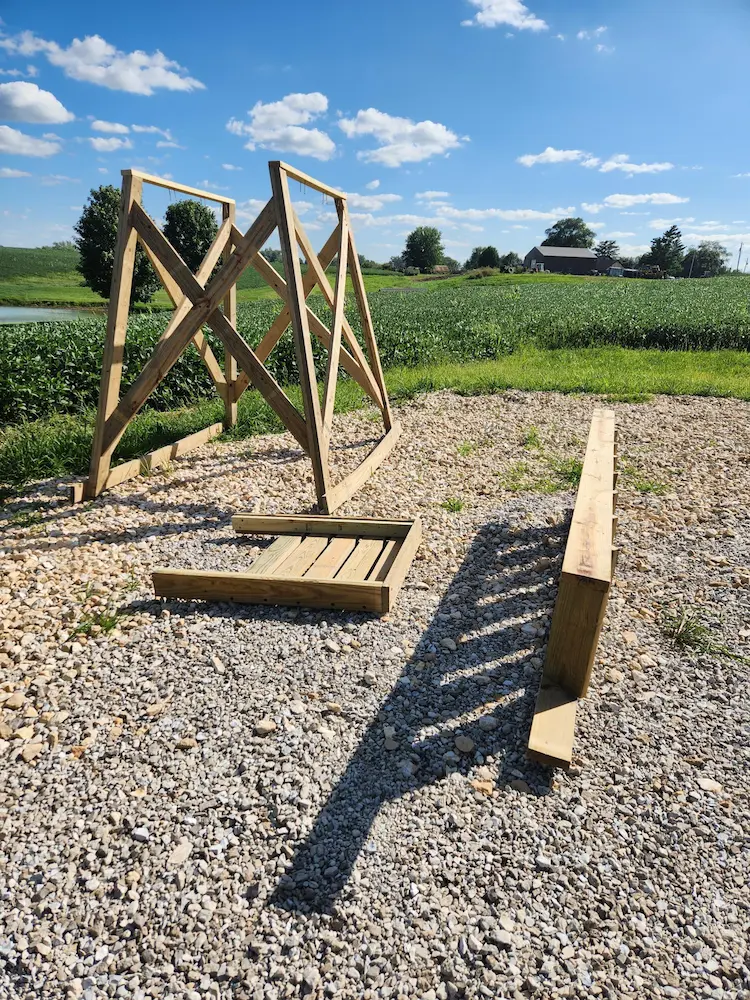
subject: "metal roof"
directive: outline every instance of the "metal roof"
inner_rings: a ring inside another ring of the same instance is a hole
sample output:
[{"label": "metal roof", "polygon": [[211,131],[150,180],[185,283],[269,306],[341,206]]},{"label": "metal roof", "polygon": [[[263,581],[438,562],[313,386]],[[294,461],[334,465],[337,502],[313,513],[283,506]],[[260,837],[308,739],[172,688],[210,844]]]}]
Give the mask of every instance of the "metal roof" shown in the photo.
[{"label": "metal roof", "polygon": [[557,257],[568,257],[596,259],[596,255],[592,250],[585,248],[559,247],[555,246],[535,246],[531,252],[537,252],[544,256]]}]

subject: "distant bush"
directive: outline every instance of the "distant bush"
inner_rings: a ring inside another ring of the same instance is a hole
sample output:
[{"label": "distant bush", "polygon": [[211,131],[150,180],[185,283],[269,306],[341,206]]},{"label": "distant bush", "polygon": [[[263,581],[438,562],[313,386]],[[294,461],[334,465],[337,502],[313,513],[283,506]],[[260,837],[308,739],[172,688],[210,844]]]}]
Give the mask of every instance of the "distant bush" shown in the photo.
[{"label": "distant bush", "polygon": [[420,273],[420,269],[416,267],[406,267],[404,273],[408,276],[418,276]]},{"label": "distant bush", "polygon": [[480,267],[466,272],[465,277],[469,279],[474,279],[488,277],[502,273],[499,268],[489,267]]}]

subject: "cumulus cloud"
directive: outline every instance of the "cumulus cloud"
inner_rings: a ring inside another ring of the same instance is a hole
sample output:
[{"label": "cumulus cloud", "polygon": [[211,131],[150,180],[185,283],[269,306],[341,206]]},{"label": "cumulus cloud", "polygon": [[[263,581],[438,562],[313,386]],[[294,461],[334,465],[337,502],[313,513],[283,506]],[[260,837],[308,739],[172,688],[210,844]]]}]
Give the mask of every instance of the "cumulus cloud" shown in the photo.
[{"label": "cumulus cloud", "polygon": [[59,142],[36,138],[8,126],[0,125],[0,153],[12,155],[19,155],[39,157],[46,157],[54,155],[62,149]]},{"label": "cumulus cloud", "polygon": [[187,75],[185,69],[158,50],[151,54],[138,50],[128,53],[118,50],[99,35],[87,36],[83,39],[75,38],[67,48],[41,38],[28,30],[15,36],[0,36],[0,47],[13,55],[44,55],[51,64],[62,69],[67,77],[113,89],[149,96],[159,89],[177,91],[189,91],[205,88],[200,81]]},{"label": "cumulus cloud", "polygon": [[354,193],[347,193],[348,204],[353,208],[365,211],[377,211],[383,208],[387,204],[403,200],[400,195],[390,194],[365,195]]},{"label": "cumulus cloud", "polygon": [[634,195],[626,194],[615,194],[608,196],[604,199],[604,206],[614,208],[629,208],[635,205],[642,204],[653,204],[658,205],[687,203],[690,199],[687,197],[682,197],[668,193],[652,193],[650,194],[638,194]]},{"label": "cumulus cloud", "polygon": [[548,29],[548,24],[542,19],[533,14],[520,0],[468,0],[471,4],[479,9],[473,18],[461,22],[463,26],[477,26],[489,28],[505,25],[521,30],[541,31]]},{"label": "cumulus cloud", "polygon": [[627,231],[614,231],[606,234],[606,238],[611,239],[618,239],[623,238],[632,237],[636,235],[636,233]]},{"label": "cumulus cloud", "polygon": [[578,32],[576,37],[580,40],[594,40],[602,36],[608,30],[606,26],[600,26],[592,30],[581,30]]},{"label": "cumulus cloud", "polygon": [[675,165],[669,162],[641,163],[632,163],[628,154],[616,154],[605,160],[584,151],[576,149],[559,149],[549,146],[539,154],[525,154],[517,158],[517,162],[529,168],[539,164],[578,163],[585,168],[598,170],[605,173],[619,170],[629,175],[660,172],[673,169]]},{"label": "cumulus cloud", "polygon": [[244,168],[228,163],[222,163],[221,165],[224,170],[231,171],[240,171]]},{"label": "cumulus cloud", "polygon": [[4,76],[16,78],[36,78],[38,75],[38,71],[34,65],[28,65],[25,72],[22,70],[17,68],[5,69],[0,69],[0,76]]},{"label": "cumulus cloud", "polygon": [[173,137],[169,129],[162,129],[153,125],[139,125],[135,124],[130,127],[134,133],[153,134],[158,134],[168,141],[172,141]]},{"label": "cumulus cloud", "polygon": [[105,133],[122,134],[127,134],[130,132],[130,128],[124,124],[97,119],[91,122],[91,128],[93,130]]},{"label": "cumulus cloud", "polygon": [[745,172],[741,173],[738,173],[730,176],[734,179],[739,179],[750,178],[750,172]]},{"label": "cumulus cloud", "polygon": [[[669,219],[663,218],[650,220],[648,224],[649,227],[654,229],[661,230],[666,229],[677,223],[687,224],[691,224],[695,222],[694,217],[674,217]],[[720,224],[716,223],[709,227],[714,228]]]},{"label": "cumulus cloud", "polygon": [[451,206],[437,206],[437,212],[440,218],[445,219],[480,220],[495,218],[503,219],[507,221],[518,222],[533,220],[554,220],[571,215],[575,210],[575,206],[557,207],[545,212],[531,209],[500,209],[496,208],[480,209],[457,209]]},{"label": "cumulus cloud", "polygon": [[75,118],[51,92],[39,88],[36,84],[22,81],[0,84],[0,118],[11,121],[34,123],[63,123],[71,121]]},{"label": "cumulus cloud", "polygon": [[587,212],[591,214],[596,214],[602,210],[605,206],[600,203],[592,203],[582,202],[582,208]]},{"label": "cumulus cloud", "polygon": [[2,167],[0,170],[0,178],[4,178],[8,179],[13,178],[23,178],[32,176],[29,172],[13,168]]},{"label": "cumulus cloud", "polygon": [[236,204],[236,216],[239,221],[248,222],[253,222],[267,203],[263,200],[257,199],[248,199],[247,201]]},{"label": "cumulus cloud", "polygon": [[105,138],[101,137],[89,137],[89,141],[91,145],[97,152],[106,153],[113,152],[120,149],[132,148],[132,142],[126,138],[124,139],[116,137]]},{"label": "cumulus cloud", "polygon": [[349,139],[371,135],[379,144],[377,149],[358,152],[358,158],[368,162],[376,162],[388,167],[397,167],[405,163],[420,162],[437,155],[445,155],[451,150],[459,147],[463,140],[442,124],[426,120],[416,123],[410,119],[391,115],[372,108],[364,110],[359,110],[353,118],[340,118],[338,125]]},{"label": "cumulus cloud", "polygon": [[428,190],[429,191],[420,192],[416,193],[415,198],[418,201],[436,201],[445,199],[449,197],[449,192]]},{"label": "cumulus cloud", "polygon": [[364,186],[369,190],[374,190],[378,189],[381,183],[379,179],[375,179]]},{"label": "cumulus cloud", "polygon": [[249,112],[249,122],[231,118],[226,127],[233,134],[250,137],[245,147],[253,151],[256,147],[308,156],[324,161],[331,159],[336,149],[335,144],[327,133],[317,128],[304,127],[328,110],[328,99],[321,92],[289,94],[277,102],[265,103],[258,101]]}]

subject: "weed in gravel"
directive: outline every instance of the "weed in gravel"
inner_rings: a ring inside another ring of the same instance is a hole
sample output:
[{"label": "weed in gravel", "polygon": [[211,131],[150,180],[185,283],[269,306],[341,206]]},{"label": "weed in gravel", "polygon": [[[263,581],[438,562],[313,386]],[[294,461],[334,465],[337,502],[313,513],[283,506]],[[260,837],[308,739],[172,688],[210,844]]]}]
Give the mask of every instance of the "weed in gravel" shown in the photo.
[{"label": "weed in gravel", "polygon": [[532,426],[525,430],[522,437],[522,446],[528,450],[542,450],[542,443],[537,426]]},{"label": "weed in gravel", "polygon": [[637,467],[626,462],[622,462],[620,467],[623,475],[627,482],[635,489],[639,492],[659,496],[666,494],[669,489],[668,485],[655,479],[647,478]]},{"label": "weed in gravel", "polygon": [[117,626],[120,615],[116,610],[110,609],[105,609],[100,611],[86,614],[80,619],[72,629],[71,634],[87,636],[110,632]]},{"label": "weed in gravel", "polygon": [[459,455],[463,457],[467,457],[471,455],[476,449],[476,445],[471,442],[465,441],[458,445],[457,451]]},{"label": "weed in gravel", "polygon": [[663,615],[662,624],[663,632],[674,648],[681,650],[693,650],[704,653],[721,655],[737,661],[746,663],[750,662],[750,658],[735,653],[724,644],[714,640],[711,627],[701,620],[696,612],[685,606],[681,606],[675,613],[668,612]]},{"label": "weed in gravel", "polygon": [[449,497],[439,505],[444,509],[452,513],[457,513],[464,509],[465,505],[464,501],[458,498]]}]

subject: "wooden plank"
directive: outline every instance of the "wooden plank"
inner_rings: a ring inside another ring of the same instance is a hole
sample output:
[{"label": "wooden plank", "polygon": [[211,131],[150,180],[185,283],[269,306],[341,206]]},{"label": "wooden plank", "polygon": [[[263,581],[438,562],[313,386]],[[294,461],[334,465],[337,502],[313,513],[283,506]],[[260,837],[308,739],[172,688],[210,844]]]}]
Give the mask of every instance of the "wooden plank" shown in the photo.
[{"label": "wooden plank", "polygon": [[[308,453],[313,469],[316,495],[320,506],[325,511],[325,500],[330,484],[328,463],[321,449],[322,427],[320,405],[302,276],[295,232],[294,218],[286,173],[278,164],[270,163],[269,168],[272,188],[277,214],[277,225],[283,258],[288,292],[288,303],[292,319],[292,328],[305,420],[307,427]],[[243,365],[253,383],[257,385],[255,373]]]},{"label": "wooden plank", "polygon": [[[235,426],[237,422],[237,400],[235,387],[238,371],[237,360],[225,346],[224,351],[224,366],[225,376],[229,389],[225,397],[225,403],[224,424],[226,428]],[[224,224],[230,228],[222,261],[226,263],[233,249],[232,233],[235,221],[235,203],[222,204],[222,217]],[[228,290],[223,301],[223,310],[224,314],[233,328],[237,328],[237,296],[236,285],[232,285]]]},{"label": "wooden plank", "polygon": [[338,256],[331,335],[324,387],[324,395],[322,411],[322,428],[323,444],[326,461],[329,455],[333,416],[338,378],[338,372],[341,347],[346,285],[348,245],[348,223],[344,215],[343,202],[337,202],[337,208],[340,214],[341,243]]},{"label": "wooden plank", "polygon": [[350,274],[355,296],[360,314],[370,366],[381,393],[384,403],[383,417],[386,430],[390,430],[393,420],[373,326],[371,315],[353,233],[349,226],[350,261]]},{"label": "wooden plank", "polygon": [[390,453],[401,435],[401,423],[395,422],[387,433],[356,469],[330,490],[326,496],[326,509],[330,514],[345,502],[369,479]]},{"label": "wooden plank", "polygon": [[422,529],[421,520],[416,518],[406,537],[403,541],[388,571],[384,581],[386,590],[384,610],[388,610],[393,607],[411,566],[422,538]]},{"label": "wooden plank", "polygon": [[256,558],[247,572],[254,575],[271,574],[302,542],[302,535],[287,535],[276,539],[266,548]]},{"label": "wooden plank", "polygon": [[323,552],[308,570],[306,575],[310,578],[321,579],[331,579],[335,577],[343,564],[354,549],[356,544],[356,539],[352,538],[338,537],[331,540]]},{"label": "wooden plank", "polygon": [[329,538],[321,536],[311,536],[302,539],[301,543],[277,566],[275,571],[276,575],[288,578],[293,577],[300,577],[304,575],[323,552],[329,544]]},{"label": "wooden plank", "polygon": [[346,199],[346,194],[323,183],[282,161],[269,162],[269,167],[283,170],[289,177],[300,182],[309,187],[335,199]]},{"label": "wooden plank", "polygon": [[543,680],[538,693],[527,751],[529,757],[546,765],[569,769],[572,759],[572,751],[574,739],[577,699],[558,686]]},{"label": "wooden plank", "polygon": [[123,178],[117,241],[115,249],[106,334],[103,352],[98,409],[92,445],[89,475],[84,487],[85,497],[90,498],[97,496],[103,489],[109,471],[114,445],[105,445],[105,424],[118,406],[125,343],[137,238],[137,234],[131,224],[131,209],[142,197],[142,181],[130,175]]},{"label": "wooden plank", "polygon": [[111,469],[106,479],[104,488],[110,488],[117,485],[163,466],[176,459],[203,445],[221,434],[224,428],[222,423],[216,423],[204,429],[187,436],[169,445],[164,446],[139,458],[122,463]]},{"label": "wooden plank", "polygon": [[368,576],[368,580],[377,581],[384,581],[396,557],[402,542],[396,539],[390,539],[386,541],[382,551]]},{"label": "wooden plank", "polygon": [[143,182],[177,192],[188,194],[192,196],[225,204],[235,204],[234,199],[215,193],[177,183],[169,179],[160,177],[136,170],[121,170],[124,178],[129,175]]},{"label": "wooden plank", "polygon": [[367,538],[359,538],[353,551],[336,576],[337,581],[354,580],[364,581],[369,575],[383,550],[384,544],[383,539]]},{"label": "wooden plank", "polygon": [[248,513],[240,513],[232,516],[232,526],[235,532],[242,533],[283,535],[288,534],[331,536],[341,535],[359,538],[405,538],[414,524],[413,520],[386,520],[375,518],[331,517],[316,515],[303,516],[297,515],[263,515]]},{"label": "wooden plank", "polygon": [[[272,202],[269,202],[245,235],[230,259],[204,290],[186,267],[189,277],[188,288],[198,301],[183,317],[170,335],[159,342],[137,378],[107,420],[107,425],[104,431],[109,448],[113,449],[130,421],[170,370],[194,335],[211,316],[244,266],[243,256],[252,257],[267,240],[275,227]],[[155,231],[154,240],[169,244],[145,213],[140,212],[139,220],[147,222],[145,232]]]},{"label": "wooden plank", "polygon": [[373,612],[379,614],[383,611],[383,584],[351,581],[341,584],[335,580],[327,581],[304,578],[260,577],[249,574],[157,568],[152,575],[156,597],[191,600],[198,599],[231,603],[254,604],[259,603],[292,606],[301,606]]}]

